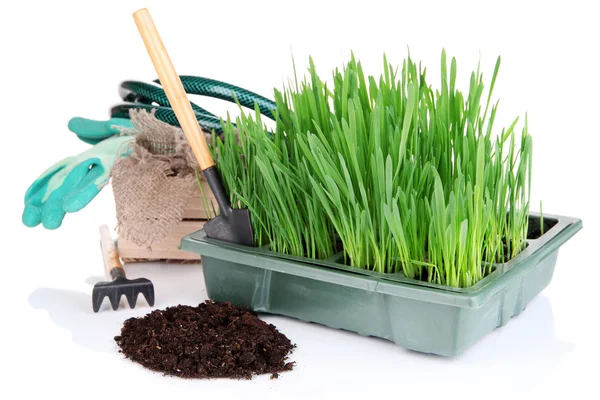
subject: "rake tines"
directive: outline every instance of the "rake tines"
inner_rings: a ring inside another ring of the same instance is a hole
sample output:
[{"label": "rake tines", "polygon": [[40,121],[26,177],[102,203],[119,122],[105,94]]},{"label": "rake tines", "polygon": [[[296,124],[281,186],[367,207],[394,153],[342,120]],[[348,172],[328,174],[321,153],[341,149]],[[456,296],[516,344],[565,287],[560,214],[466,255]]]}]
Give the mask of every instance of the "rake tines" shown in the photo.
[{"label": "rake tines", "polygon": [[97,313],[105,297],[108,297],[114,311],[118,308],[122,296],[125,296],[131,308],[135,307],[137,302],[137,298],[140,293],[144,296],[147,302],[150,306],[154,306],[154,288],[152,282],[145,278],[141,278],[130,280],[126,278],[125,272],[120,261],[116,248],[106,225],[100,226],[101,240],[101,244],[106,270],[113,279],[112,281],[100,282],[95,285],[92,293],[93,311]]},{"label": "rake tines", "polygon": [[120,277],[111,282],[101,282],[95,285],[92,293],[93,307],[95,313],[99,310],[105,297],[108,297],[113,310],[116,310],[119,306],[121,298],[124,294],[131,309],[136,307],[138,295],[141,293],[144,297],[150,306],[154,306],[154,290],[152,282],[145,278],[130,280],[123,277]]}]

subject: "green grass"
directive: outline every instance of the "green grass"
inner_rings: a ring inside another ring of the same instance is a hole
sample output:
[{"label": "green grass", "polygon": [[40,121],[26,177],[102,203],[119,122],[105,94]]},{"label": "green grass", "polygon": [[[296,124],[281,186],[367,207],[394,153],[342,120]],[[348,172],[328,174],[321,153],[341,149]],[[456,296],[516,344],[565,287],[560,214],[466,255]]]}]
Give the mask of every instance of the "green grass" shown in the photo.
[{"label": "green grass", "polygon": [[516,133],[517,119],[509,126],[498,131],[493,126],[498,107],[491,98],[500,63],[498,59],[487,91],[479,67],[471,74],[468,91],[463,94],[456,86],[457,64],[454,58],[449,63],[443,50],[439,90],[435,90],[428,82],[425,71],[408,57],[397,70],[384,58],[384,72],[378,79],[365,75],[359,62],[353,56],[343,69],[334,71],[330,87],[320,78],[311,58],[308,76],[301,82],[296,81],[274,94],[277,105],[276,128],[269,133],[258,113],[241,115],[235,122],[239,140],[231,120],[224,121],[224,140],[214,137],[213,153],[234,206],[249,208],[257,245],[270,244],[273,251],[314,258],[325,258],[335,253],[337,243],[341,242],[347,264],[385,273],[402,271],[406,276],[455,287],[470,287],[489,273],[493,262],[505,262],[524,248],[528,223],[532,144],[525,119],[520,135]]}]

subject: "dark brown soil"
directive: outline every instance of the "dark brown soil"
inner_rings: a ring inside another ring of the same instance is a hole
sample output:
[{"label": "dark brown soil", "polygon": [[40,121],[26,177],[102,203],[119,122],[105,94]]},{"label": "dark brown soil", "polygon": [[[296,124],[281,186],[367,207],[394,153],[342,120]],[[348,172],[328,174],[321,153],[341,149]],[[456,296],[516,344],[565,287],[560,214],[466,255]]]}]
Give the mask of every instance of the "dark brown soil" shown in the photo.
[{"label": "dark brown soil", "polygon": [[287,361],[289,352],[295,347],[286,336],[279,332],[274,326],[259,319],[256,313],[245,307],[238,307],[228,303],[217,303],[207,301],[196,307],[179,305],[161,310],[156,310],[140,318],[131,318],[125,321],[120,336],[116,336],[115,340],[125,356],[149,369],[171,375],[188,378],[211,378],[222,377],[240,379],[249,379],[258,374],[272,374],[272,378],[279,377],[278,373],[292,369],[295,363]]},{"label": "dark brown soil", "polygon": [[[536,217],[534,218],[530,217],[529,222],[528,228],[527,239],[537,239],[542,236],[541,223],[540,219]],[[558,223],[558,220],[550,218],[544,218],[544,234],[548,231]]]}]

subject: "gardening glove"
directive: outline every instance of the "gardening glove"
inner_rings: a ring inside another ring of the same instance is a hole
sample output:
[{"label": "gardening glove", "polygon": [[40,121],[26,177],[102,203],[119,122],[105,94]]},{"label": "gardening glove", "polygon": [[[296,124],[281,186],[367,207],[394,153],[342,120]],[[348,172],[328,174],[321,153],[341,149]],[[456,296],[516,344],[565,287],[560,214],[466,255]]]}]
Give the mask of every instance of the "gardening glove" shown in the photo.
[{"label": "gardening glove", "polygon": [[97,121],[79,117],[75,117],[70,120],[67,128],[77,135],[79,139],[89,144],[95,145],[103,140],[120,133],[122,128],[132,128],[132,124],[129,119],[121,118],[112,118],[106,121]]},{"label": "gardening glove", "polygon": [[[27,227],[35,227],[41,223],[46,229],[55,229],[60,227],[65,214],[78,211],[85,207],[99,192],[109,179],[111,170],[118,156],[126,153],[129,147],[126,143],[134,141],[132,136],[112,136],[98,142],[94,147],[78,155],[65,158],[48,169],[30,186],[25,195],[25,205],[22,220]],[[88,139],[98,140],[101,131],[94,137],[92,130],[88,130]]]}]

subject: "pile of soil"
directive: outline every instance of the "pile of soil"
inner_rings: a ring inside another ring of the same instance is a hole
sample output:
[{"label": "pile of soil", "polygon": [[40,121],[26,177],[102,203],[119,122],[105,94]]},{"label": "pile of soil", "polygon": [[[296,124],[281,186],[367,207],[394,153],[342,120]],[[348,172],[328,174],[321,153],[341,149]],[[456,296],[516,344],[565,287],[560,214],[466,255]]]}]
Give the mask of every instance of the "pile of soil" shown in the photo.
[{"label": "pile of soil", "polygon": [[277,378],[279,372],[291,370],[295,363],[287,361],[289,352],[295,347],[286,336],[277,331],[276,327],[259,319],[256,313],[251,311],[246,307],[237,307],[228,302],[222,303],[207,301],[196,307],[180,305],[162,310],[156,310],[140,318],[131,318],[125,321],[120,336],[116,336],[115,340],[126,357],[141,364],[145,367],[165,374],[188,378],[212,378],[221,377],[241,379],[250,379],[254,375],[271,373],[273,378]]}]

